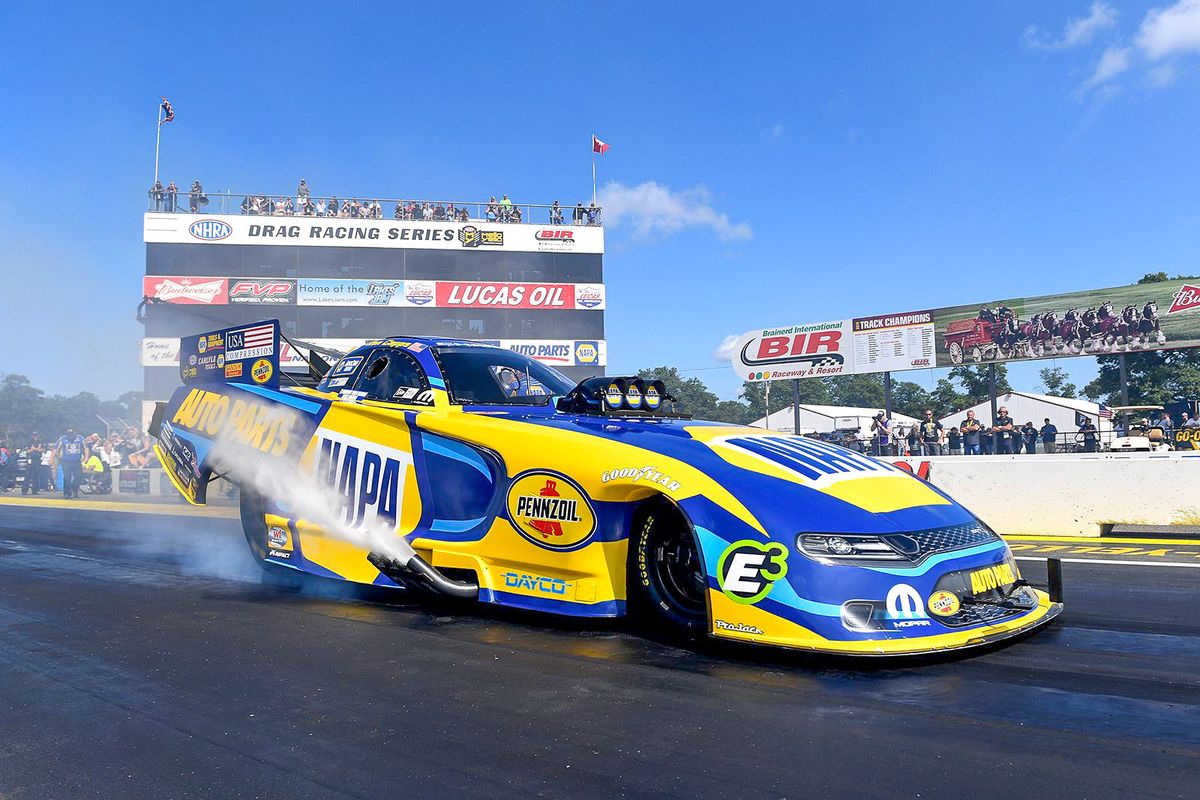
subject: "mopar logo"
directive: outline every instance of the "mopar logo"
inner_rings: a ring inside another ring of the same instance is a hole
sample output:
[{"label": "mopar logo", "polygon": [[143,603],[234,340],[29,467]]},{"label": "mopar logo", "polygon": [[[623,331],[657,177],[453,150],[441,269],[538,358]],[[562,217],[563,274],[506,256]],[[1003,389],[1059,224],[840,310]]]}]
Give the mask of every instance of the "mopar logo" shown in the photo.
[{"label": "mopar logo", "polygon": [[198,239],[209,241],[221,240],[230,236],[232,232],[232,227],[224,222],[212,219],[197,220],[190,225],[188,230],[192,236]]}]

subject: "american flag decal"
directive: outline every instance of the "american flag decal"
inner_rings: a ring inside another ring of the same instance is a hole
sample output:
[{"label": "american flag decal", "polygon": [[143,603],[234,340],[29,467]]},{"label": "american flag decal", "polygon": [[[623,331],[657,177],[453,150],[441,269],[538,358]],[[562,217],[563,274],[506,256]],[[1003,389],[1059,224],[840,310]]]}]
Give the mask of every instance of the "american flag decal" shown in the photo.
[{"label": "american flag decal", "polygon": [[241,329],[229,332],[226,337],[226,361],[233,360],[262,357],[272,355],[274,351],[274,324],[264,324],[245,329]]}]

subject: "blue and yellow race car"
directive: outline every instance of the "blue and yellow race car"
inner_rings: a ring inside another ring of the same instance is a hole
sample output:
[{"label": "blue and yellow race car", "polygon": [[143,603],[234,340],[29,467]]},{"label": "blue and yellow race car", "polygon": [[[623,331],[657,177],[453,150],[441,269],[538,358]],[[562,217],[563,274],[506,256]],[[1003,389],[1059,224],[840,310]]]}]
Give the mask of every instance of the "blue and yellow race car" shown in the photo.
[{"label": "blue and yellow race car", "polygon": [[[265,569],[306,573],[371,585],[420,589],[505,606],[590,618],[642,614],[675,631],[805,650],[857,655],[917,654],[971,647],[1027,632],[1059,615],[1062,606],[1024,582],[1006,542],[943,492],[894,465],[812,439],[687,418],[672,412],[668,386],[635,378],[594,378],[575,384],[552,369],[517,352],[465,340],[412,337],[375,340],[329,364],[313,354],[311,386],[281,386],[279,323],[270,321],[183,338],[180,359],[184,386],[157,408],[151,426],[159,458],[176,488],[192,504],[204,504],[208,482],[222,474],[241,486],[242,522],[250,547]],[[258,476],[273,463],[312,487],[297,493]],[[239,448],[246,458],[221,457],[227,445]]]}]

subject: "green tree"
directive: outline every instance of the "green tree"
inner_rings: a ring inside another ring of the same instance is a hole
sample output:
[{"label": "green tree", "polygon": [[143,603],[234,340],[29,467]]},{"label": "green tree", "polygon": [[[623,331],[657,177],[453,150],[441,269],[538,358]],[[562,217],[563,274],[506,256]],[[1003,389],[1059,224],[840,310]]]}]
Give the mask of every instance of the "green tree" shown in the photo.
[{"label": "green tree", "polygon": [[958,391],[953,381],[948,378],[940,378],[934,388],[929,394],[929,406],[935,410],[935,415],[940,417],[962,409],[970,405],[966,395]]},{"label": "green tree", "polygon": [[1039,375],[1041,380],[1040,387],[1046,394],[1066,398],[1077,398],[1077,387],[1068,381],[1066,372],[1060,367],[1048,367],[1040,370]]},{"label": "green tree", "polygon": [[[959,366],[951,369],[950,378],[960,384],[964,391],[964,406],[974,405],[990,398],[989,367],[985,365],[978,366]],[[998,395],[1013,391],[1008,381],[1007,368],[1005,364],[996,364],[996,389]]]},{"label": "green tree", "polygon": [[684,378],[675,367],[660,366],[655,368],[640,370],[637,376],[647,380],[658,379],[663,381],[669,393],[677,398],[676,410],[699,419],[715,419],[717,414],[718,396],[709,390],[699,378]]},{"label": "green tree", "polygon": [[[1130,404],[1163,404],[1179,399],[1200,397],[1200,350],[1153,351],[1125,354],[1128,376],[1128,396]],[[1117,405],[1120,399],[1120,356],[1103,356],[1098,359],[1100,363],[1098,377],[1084,386],[1084,393],[1091,399]]]},{"label": "green tree", "polygon": [[[766,416],[765,382],[744,382],[740,398],[746,407],[745,422],[753,422]],[[830,404],[830,396],[828,386],[820,379],[800,379],[800,404]],[[772,382],[770,397],[770,413],[792,406],[793,394],[791,381],[784,380]]]},{"label": "green tree", "polygon": [[884,409],[883,379],[881,374],[862,374],[831,377],[825,380],[829,387],[830,403],[834,405],[848,406],[861,408]]}]

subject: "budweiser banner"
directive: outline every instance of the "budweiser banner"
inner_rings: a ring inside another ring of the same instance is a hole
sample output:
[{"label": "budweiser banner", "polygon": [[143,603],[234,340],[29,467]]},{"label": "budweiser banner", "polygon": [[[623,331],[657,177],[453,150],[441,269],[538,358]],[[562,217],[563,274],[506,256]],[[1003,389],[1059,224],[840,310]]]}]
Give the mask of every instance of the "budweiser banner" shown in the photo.
[{"label": "budweiser banner", "polygon": [[1074,356],[1093,356],[1200,346],[1200,278],[1171,281],[1033,297],[999,298],[980,303],[939,309],[902,311],[868,317],[754,330],[743,335],[735,345],[731,364],[747,380],[770,380],[891,371]]}]

